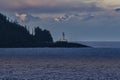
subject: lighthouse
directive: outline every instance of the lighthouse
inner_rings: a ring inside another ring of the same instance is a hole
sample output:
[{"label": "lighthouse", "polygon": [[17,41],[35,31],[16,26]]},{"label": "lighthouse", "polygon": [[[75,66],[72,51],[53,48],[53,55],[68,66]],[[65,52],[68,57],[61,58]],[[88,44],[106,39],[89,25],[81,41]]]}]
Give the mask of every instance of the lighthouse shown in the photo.
[{"label": "lighthouse", "polygon": [[65,37],[65,33],[63,31],[62,35],[62,39],[63,41],[66,40]]},{"label": "lighthouse", "polygon": [[67,40],[64,32],[62,32],[61,38],[57,41],[55,42],[68,42],[68,40]]}]

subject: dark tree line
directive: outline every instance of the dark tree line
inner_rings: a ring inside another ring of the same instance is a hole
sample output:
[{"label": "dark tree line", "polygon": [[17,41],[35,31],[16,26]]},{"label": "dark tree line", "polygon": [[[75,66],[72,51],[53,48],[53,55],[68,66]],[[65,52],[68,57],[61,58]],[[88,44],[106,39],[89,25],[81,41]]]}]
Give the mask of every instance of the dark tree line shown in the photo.
[{"label": "dark tree line", "polygon": [[47,43],[53,43],[53,39],[49,31],[47,30],[43,30],[38,27],[34,29],[35,33],[35,35],[30,34],[28,30],[27,31],[26,27],[22,26],[16,22],[10,22],[7,18],[7,17],[1,14],[0,15],[0,47],[19,47],[23,46],[22,47],[30,46],[34,46],[38,45],[36,46],[41,46]]},{"label": "dark tree line", "polygon": [[25,26],[23,26],[17,23],[16,21],[12,22],[7,19],[7,17],[1,14],[0,15],[0,48],[4,48],[9,47],[9,48],[16,47],[68,47],[66,48],[71,47],[88,47],[88,46],[80,44],[75,43],[71,43],[62,41],[58,42],[53,42],[53,39],[49,31],[47,30],[43,30],[38,27],[35,28],[34,31],[35,34],[30,34],[30,33]]}]

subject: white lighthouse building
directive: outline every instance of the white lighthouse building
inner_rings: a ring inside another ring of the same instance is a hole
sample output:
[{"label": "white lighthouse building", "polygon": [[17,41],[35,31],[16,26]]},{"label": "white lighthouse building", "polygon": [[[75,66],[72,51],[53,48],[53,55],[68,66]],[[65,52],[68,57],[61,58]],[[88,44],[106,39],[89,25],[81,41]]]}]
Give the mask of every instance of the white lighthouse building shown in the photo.
[{"label": "white lighthouse building", "polygon": [[57,42],[68,42],[68,39],[67,41],[64,31],[62,34],[62,38],[59,38],[61,39]]}]

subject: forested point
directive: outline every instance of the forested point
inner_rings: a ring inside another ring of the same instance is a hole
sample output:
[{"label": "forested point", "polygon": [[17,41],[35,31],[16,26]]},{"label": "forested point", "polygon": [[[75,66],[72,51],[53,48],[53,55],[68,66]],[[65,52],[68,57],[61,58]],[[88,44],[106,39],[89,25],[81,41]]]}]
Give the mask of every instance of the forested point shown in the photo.
[{"label": "forested point", "polygon": [[21,48],[36,47],[67,47],[65,48],[72,47],[88,47],[88,46],[80,44],[75,43],[63,42],[62,41],[58,42],[53,42],[53,40],[52,36],[48,30],[42,30],[41,28],[37,27],[34,29],[34,34],[30,34],[29,30],[27,30],[26,26],[24,26],[20,25],[17,21],[10,21],[7,17],[2,14],[0,14],[0,48],[16,48],[23,47]]},{"label": "forested point", "polygon": [[49,31],[47,30],[43,30],[38,27],[37,26],[34,30],[34,35],[29,32],[26,27],[19,24],[15,21],[13,22],[7,19],[7,17],[2,14],[0,14],[0,48],[1,46],[4,47],[9,47],[7,46],[12,47],[12,46],[14,47],[21,46],[25,47],[26,46],[30,46],[39,45],[40,47],[40,44],[47,43],[52,43],[53,41],[53,39]]}]

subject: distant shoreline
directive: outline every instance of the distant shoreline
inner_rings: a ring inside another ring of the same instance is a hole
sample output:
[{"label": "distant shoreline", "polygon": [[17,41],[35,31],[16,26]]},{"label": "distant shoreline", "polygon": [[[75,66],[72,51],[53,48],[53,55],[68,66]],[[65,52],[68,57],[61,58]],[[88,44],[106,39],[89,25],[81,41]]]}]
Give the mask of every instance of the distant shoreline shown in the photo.
[{"label": "distant shoreline", "polygon": [[28,44],[20,45],[22,44],[18,44],[8,45],[10,44],[6,45],[0,45],[0,48],[80,48],[91,47],[89,46],[78,43],[68,42],[54,42],[52,43],[39,43],[38,45],[38,43],[30,45]]},{"label": "distant shoreline", "polygon": [[84,45],[80,43],[67,42],[69,41],[65,38],[65,34],[63,31],[62,38],[60,41],[54,42],[54,40],[50,32],[51,31],[45,30],[47,29],[42,30],[41,28],[37,27],[33,29],[33,33],[31,35],[30,32],[31,31],[27,30],[27,26],[23,26],[21,25],[17,22],[16,21],[12,22],[5,16],[2,14],[0,14],[0,48],[29,48],[33,47],[34,48],[43,48],[47,47],[52,48],[77,48],[90,47],[85,45]]}]

